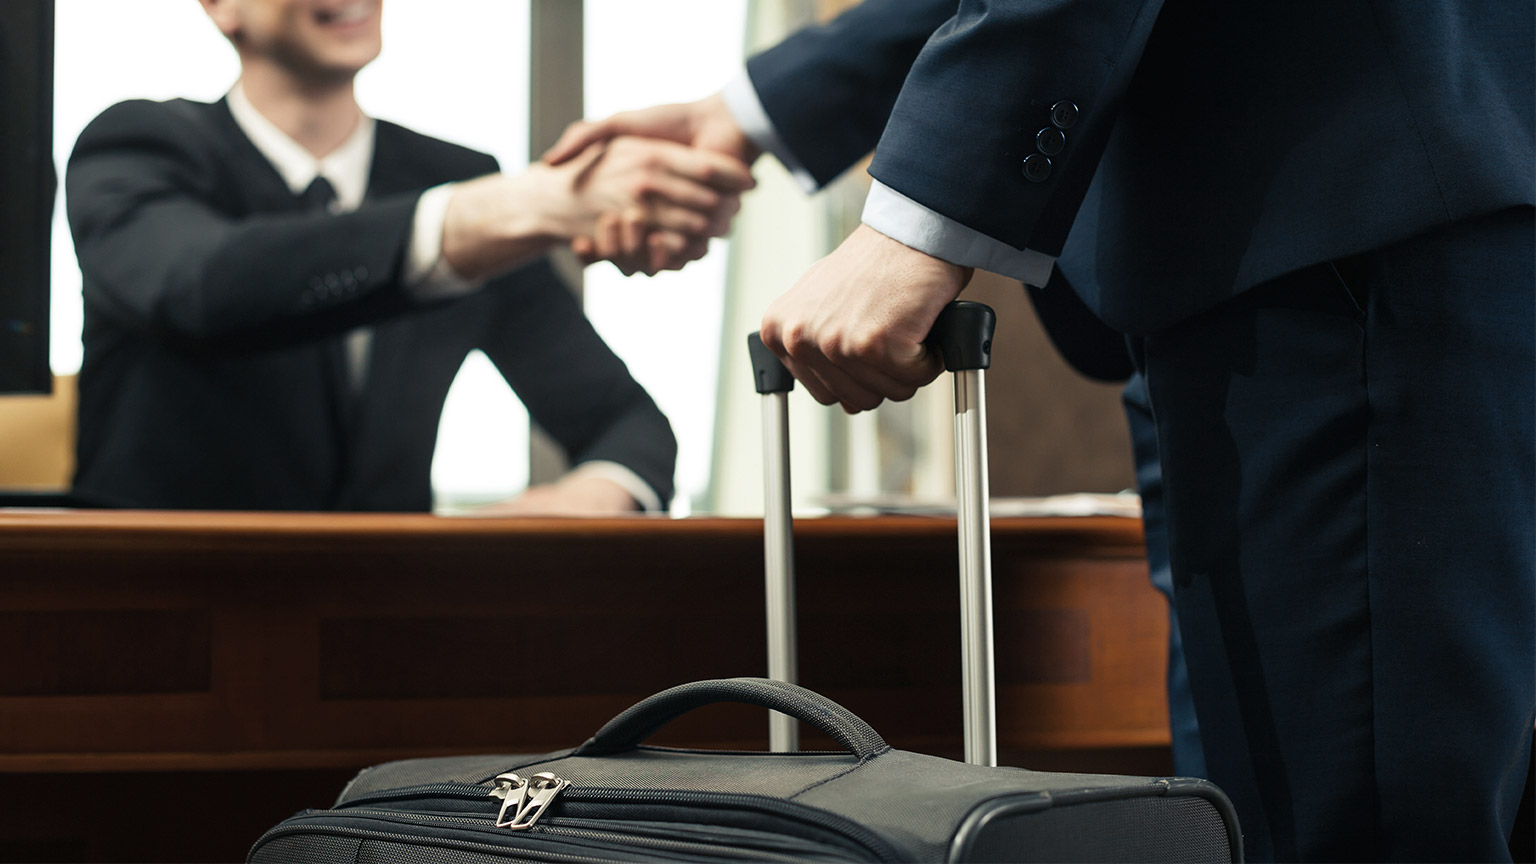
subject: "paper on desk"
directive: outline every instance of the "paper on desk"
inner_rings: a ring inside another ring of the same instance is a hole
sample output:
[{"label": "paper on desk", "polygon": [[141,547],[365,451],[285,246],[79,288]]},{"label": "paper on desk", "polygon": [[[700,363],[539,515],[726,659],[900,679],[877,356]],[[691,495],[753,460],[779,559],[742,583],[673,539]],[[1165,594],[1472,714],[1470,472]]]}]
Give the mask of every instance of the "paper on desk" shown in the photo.
[{"label": "paper on desk", "polygon": [[[1141,518],[1140,496],[1132,492],[1110,493],[1077,493],[1040,497],[1008,497],[992,498],[989,503],[990,515],[994,517],[1064,517],[1107,516]],[[868,513],[911,515],[954,515],[956,508],[953,501],[924,501],[901,495],[856,496],[843,494],[831,494],[818,499],[830,512],[847,514]]]}]

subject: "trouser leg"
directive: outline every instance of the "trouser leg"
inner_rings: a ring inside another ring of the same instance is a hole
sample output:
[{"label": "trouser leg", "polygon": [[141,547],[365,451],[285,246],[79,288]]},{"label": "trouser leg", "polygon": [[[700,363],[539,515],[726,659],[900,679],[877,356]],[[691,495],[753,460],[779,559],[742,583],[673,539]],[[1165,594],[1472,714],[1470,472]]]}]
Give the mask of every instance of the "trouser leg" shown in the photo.
[{"label": "trouser leg", "polygon": [[1235,799],[1252,857],[1315,860],[1508,860],[1503,844],[1526,771],[1536,697],[1536,578],[1533,574],[1533,341],[1531,210],[1486,218],[1346,262],[1291,274],[1140,342],[1161,455],[1175,595],[1210,776]]},{"label": "trouser leg", "polygon": [[1150,576],[1153,586],[1168,599],[1170,631],[1167,658],[1166,686],[1174,773],[1180,776],[1206,777],[1205,761],[1192,697],[1190,693],[1177,614],[1172,601],[1172,584],[1164,522],[1161,476],[1157,450],[1156,430],[1147,398],[1144,378],[1138,370],[1126,384],[1122,396],[1133,445],[1138,490],[1142,501],[1144,532]]},{"label": "trouser leg", "polygon": [[1536,708],[1536,468],[1533,336],[1536,320],[1532,209],[1524,207],[1408,243],[1368,261],[1354,276],[1366,295],[1372,412],[1368,499],[1377,727],[1377,765],[1386,857],[1403,860],[1508,860],[1506,843],[1524,785]]}]

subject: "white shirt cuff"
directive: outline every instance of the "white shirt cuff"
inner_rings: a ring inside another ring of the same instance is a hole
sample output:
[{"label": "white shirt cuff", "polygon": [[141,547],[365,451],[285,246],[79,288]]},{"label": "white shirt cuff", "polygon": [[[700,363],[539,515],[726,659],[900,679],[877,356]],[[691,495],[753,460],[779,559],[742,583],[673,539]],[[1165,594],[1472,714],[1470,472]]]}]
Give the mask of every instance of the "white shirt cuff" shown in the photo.
[{"label": "white shirt cuff", "polygon": [[581,463],[568,473],[566,477],[584,477],[589,476],[604,479],[617,485],[629,493],[645,512],[664,512],[662,503],[654,490],[634,472],[619,463],[608,461],[596,460]]},{"label": "white shirt cuff", "polygon": [[909,247],[957,265],[973,267],[1016,279],[1030,286],[1043,287],[1050,277],[1055,258],[1030,249],[1017,249],[931,210],[876,180],[868,193],[862,215],[863,223]]},{"label": "white shirt cuff", "polygon": [[807,194],[817,192],[820,186],[782,141],[763,107],[747,72],[744,68],[740,73],[728,82],[722,90],[722,97],[728,110],[742,131],[760,150],[770,153],[778,159]]},{"label": "white shirt cuff", "polygon": [[424,192],[418,201],[405,264],[403,283],[411,296],[420,301],[442,300],[461,296],[477,291],[481,282],[467,280],[457,274],[442,256],[442,236],[445,217],[456,184],[448,183],[431,188]]}]

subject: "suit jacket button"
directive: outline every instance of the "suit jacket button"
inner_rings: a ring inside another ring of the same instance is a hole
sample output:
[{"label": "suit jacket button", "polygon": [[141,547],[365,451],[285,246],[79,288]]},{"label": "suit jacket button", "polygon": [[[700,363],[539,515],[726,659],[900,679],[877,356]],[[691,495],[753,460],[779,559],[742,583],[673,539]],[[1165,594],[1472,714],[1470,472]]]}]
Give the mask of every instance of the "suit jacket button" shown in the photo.
[{"label": "suit jacket button", "polygon": [[1053,156],[1061,152],[1066,142],[1066,137],[1062,131],[1054,127],[1046,127],[1037,132],[1036,143],[1038,151],[1047,156]]},{"label": "suit jacket button", "polygon": [[1051,159],[1039,154],[1032,154],[1023,160],[1023,177],[1032,182],[1043,182],[1049,178],[1052,168]]},{"label": "suit jacket button", "polygon": [[1060,129],[1067,129],[1074,125],[1079,115],[1079,109],[1073,102],[1066,100],[1060,100],[1053,105],[1051,111],[1051,122]]}]

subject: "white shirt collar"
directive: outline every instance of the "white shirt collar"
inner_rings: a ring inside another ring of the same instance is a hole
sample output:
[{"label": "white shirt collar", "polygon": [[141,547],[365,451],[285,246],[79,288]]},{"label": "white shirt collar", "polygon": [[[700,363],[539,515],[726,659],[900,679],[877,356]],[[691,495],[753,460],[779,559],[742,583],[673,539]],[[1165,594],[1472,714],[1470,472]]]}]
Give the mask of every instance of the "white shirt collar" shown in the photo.
[{"label": "white shirt collar", "polygon": [[372,157],[376,125],[374,120],[364,115],[356,130],[342,145],[323,158],[318,159],[259,112],[244,93],[238,80],[227,96],[230,110],[237,124],[259,151],[274,167],[294,194],[301,194],[317,176],[325,176],[337,193],[336,211],[350,211],[360,206],[366,192]]}]

